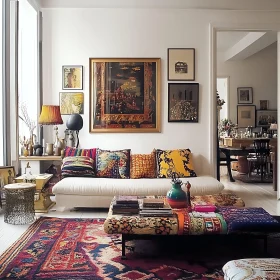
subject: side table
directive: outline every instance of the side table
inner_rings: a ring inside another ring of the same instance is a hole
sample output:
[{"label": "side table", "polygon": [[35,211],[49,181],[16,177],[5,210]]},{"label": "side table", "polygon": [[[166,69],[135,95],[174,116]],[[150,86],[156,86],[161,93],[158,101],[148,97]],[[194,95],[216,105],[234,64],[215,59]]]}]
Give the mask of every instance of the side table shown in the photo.
[{"label": "side table", "polygon": [[[34,175],[35,178],[36,188],[34,199],[34,204],[35,212],[43,213],[47,213],[50,208],[55,204],[50,198],[49,194],[42,191],[45,185],[53,176],[53,174],[46,174],[48,173],[44,174]],[[23,182],[24,178],[24,175],[14,178],[17,183]]]},{"label": "side table", "polygon": [[32,223],[35,219],[34,202],[35,184],[29,183],[15,183],[13,184],[9,184],[3,187],[6,195],[6,205],[4,213],[4,222],[6,223],[18,225]]}]

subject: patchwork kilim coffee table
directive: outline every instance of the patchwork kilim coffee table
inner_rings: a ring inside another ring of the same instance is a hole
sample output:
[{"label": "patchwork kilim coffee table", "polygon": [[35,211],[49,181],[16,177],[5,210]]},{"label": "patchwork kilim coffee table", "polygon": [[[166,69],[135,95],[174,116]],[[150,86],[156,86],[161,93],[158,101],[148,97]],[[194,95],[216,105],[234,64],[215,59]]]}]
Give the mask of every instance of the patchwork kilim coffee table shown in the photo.
[{"label": "patchwork kilim coffee table", "polygon": [[[126,215],[120,214],[117,215],[112,213],[112,206],[116,198],[112,200],[107,219],[105,220],[104,227],[105,232],[109,234],[122,234],[122,257],[125,258],[125,242],[129,240],[150,238],[155,236],[170,235],[214,235],[221,234],[263,232],[256,235],[260,238],[264,238],[266,251],[266,234],[262,233],[274,231],[278,227],[279,223],[262,208],[244,208],[245,204],[243,200],[234,194],[217,194],[215,195],[191,196],[191,203],[193,208],[195,205],[208,204],[216,205],[218,210],[209,217],[199,217],[190,212],[186,209],[173,209],[173,217],[141,217],[137,214],[130,214]],[[143,199],[145,197],[138,197],[139,200]]]}]

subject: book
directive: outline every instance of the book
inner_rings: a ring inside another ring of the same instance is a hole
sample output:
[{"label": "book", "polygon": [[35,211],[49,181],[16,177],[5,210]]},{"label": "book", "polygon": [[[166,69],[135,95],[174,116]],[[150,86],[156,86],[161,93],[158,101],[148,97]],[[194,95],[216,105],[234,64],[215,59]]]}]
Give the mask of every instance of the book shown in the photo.
[{"label": "book", "polygon": [[143,207],[156,208],[160,208],[164,207],[164,200],[161,198],[144,198],[143,201]]},{"label": "book", "polygon": [[115,214],[137,214],[139,213],[139,209],[112,209],[112,213]]},{"label": "book", "polygon": [[137,196],[124,196],[120,195],[116,197],[116,203],[119,204],[138,204],[138,200]]},{"label": "book", "polygon": [[140,215],[139,213],[140,217],[173,217],[173,213],[162,213],[164,214],[160,213],[162,214],[146,213],[140,213]]},{"label": "book", "polygon": [[139,209],[139,204],[119,204],[115,202],[113,202],[112,207],[114,209]]}]

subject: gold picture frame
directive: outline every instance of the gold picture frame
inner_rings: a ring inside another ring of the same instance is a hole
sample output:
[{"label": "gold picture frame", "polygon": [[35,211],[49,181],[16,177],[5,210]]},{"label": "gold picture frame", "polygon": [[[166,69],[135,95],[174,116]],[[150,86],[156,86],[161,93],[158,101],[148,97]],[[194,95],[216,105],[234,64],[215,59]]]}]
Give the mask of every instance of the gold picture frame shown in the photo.
[{"label": "gold picture frame", "polygon": [[79,114],[84,114],[84,93],[82,92],[60,92],[60,109],[61,115]]},{"label": "gold picture frame", "polygon": [[161,58],[89,58],[90,70],[90,132],[125,132],[137,132],[141,133],[154,132],[160,132],[160,70]]},{"label": "gold picture frame", "polygon": [[3,166],[5,167],[0,167],[0,187],[2,187],[2,184],[5,185],[13,183],[13,181],[16,175],[15,172],[14,166]]}]

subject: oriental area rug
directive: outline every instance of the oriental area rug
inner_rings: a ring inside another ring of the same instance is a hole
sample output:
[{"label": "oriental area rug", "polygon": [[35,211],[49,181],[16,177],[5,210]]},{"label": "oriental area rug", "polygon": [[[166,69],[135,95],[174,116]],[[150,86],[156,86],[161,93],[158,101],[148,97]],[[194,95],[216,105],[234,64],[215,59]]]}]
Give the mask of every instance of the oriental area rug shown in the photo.
[{"label": "oriental area rug", "polygon": [[[121,260],[121,235],[109,235],[104,232],[103,227],[104,219],[90,219],[41,217],[7,250],[0,257],[0,279],[22,279],[29,280],[33,279],[74,280],[97,280],[101,279],[144,280],[151,279],[155,280],[166,279],[172,280],[179,279],[223,279],[222,266],[234,256],[228,256],[228,251],[234,251],[220,242],[221,246],[208,241],[195,244],[188,236],[182,236],[187,244],[176,243],[177,238],[173,239],[166,235],[159,244],[154,240],[140,240],[127,242],[127,260]],[[217,261],[213,257],[212,253],[219,257]],[[231,243],[233,248],[239,247]],[[244,245],[238,243],[243,249]]]}]

